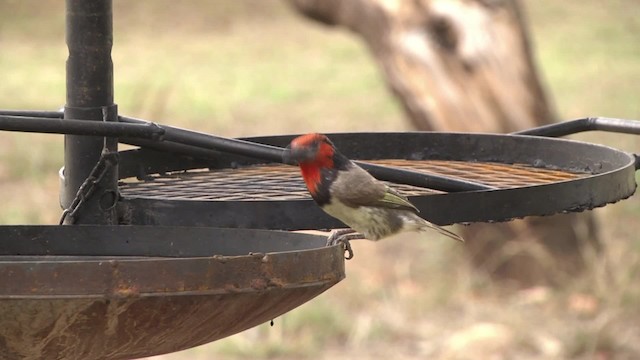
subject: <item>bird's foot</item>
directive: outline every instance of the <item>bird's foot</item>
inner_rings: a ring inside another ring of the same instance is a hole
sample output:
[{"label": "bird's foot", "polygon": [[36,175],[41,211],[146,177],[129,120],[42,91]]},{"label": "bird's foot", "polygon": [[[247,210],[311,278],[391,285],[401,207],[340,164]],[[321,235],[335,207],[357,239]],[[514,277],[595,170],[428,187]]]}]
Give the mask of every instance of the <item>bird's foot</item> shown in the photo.
[{"label": "bird's foot", "polygon": [[333,246],[341,243],[344,247],[346,255],[345,254],[345,259],[349,260],[353,258],[354,254],[349,240],[359,239],[363,239],[364,237],[362,234],[358,233],[351,229],[340,229],[338,230],[334,230],[328,238],[326,246]]},{"label": "bird's foot", "polygon": [[333,246],[339,243],[340,242],[339,240],[346,235],[356,233],[355,230],[347,228],[348,229],[341,229],[333,230],[327,240],[326,246]]}]

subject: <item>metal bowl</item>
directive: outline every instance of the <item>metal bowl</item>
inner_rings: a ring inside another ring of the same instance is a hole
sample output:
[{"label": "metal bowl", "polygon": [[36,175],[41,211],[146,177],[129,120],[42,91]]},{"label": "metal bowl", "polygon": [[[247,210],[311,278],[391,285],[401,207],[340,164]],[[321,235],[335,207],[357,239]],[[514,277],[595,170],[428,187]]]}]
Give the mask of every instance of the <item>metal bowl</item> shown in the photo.
[{"label": "metal bowl", "polygon": [[306,234],[259,230],[131,226],[1,226],[0,231],[0,352],[3,359],[83,358],[88,359],[128,359],[177,351],[226,337],[272,319],[315,297],[344,278],[344,261],[342,248],[324,247],[325,237]]}]

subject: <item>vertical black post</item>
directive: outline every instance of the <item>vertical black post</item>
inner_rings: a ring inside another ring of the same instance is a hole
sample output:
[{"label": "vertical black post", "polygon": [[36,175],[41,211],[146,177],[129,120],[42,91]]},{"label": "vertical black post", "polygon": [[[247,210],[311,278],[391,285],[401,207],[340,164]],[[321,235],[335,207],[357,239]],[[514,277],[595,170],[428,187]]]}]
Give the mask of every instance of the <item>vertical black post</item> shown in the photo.
[{"label": "vertical black post", "polygon": [[[66,0],[66,41],[69,52],[66,67],[66,104],[64,112],[65,118],[81,119],[89,121],[117,121],[117,108],[113,100],[113,66],[111,55],[113,39],[112,16],[112,0]],[[111,151],[117,151],[117,140],[91,136],[65,135],[65,156],[64,179],[61,195],[61,203],[63,207],[68,208],[76,196],[78,190],[99,160],[104,147]],[[116,224],[115,204],[117,191],[117,169],[111,166],[103,179],[98,183],[91,197],[85,200],[80,211],[72,221],[81,224]],[[71,222],[68,218],[65,223]]]}]

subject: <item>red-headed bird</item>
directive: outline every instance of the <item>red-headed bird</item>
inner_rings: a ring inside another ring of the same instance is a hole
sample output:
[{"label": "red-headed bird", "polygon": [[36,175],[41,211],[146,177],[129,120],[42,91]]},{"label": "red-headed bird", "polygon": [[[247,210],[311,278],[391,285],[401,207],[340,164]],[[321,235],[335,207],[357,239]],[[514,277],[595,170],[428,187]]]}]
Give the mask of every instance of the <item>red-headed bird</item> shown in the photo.
[{"label": "red-headed bird", "polygon": [[375,241],[405,231],[421,231],[431,229],[459,241],[464,241],[461,237],[418,216],[419,210],[405,197],[375,178],[366,171],[340,153],[325,135],[315,133],[299,136],[292,141],[285,152],[285,162],[295,162],[299,165],[303,179],[313,199],[325,212],[341,221],[352,229],[334,231],[326,244],[333,245],[342,241],[349,252],[349,256],[353,256],[348,241],[353,239],[364,238]]}]

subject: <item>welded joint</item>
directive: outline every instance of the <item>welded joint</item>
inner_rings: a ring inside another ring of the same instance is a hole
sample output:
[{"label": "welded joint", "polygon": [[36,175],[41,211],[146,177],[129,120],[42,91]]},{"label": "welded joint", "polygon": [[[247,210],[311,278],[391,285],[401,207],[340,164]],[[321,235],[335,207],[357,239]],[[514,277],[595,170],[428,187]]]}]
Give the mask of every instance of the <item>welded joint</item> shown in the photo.
[{"label": "welded joint", "polygon": [[151,140],[155,141],[159,141],[159,142],[164,140],[165,133],[165,129],[161,126],[154,122],[148,122],[144,125],[151,129],[152,137],[151,135]]}]

